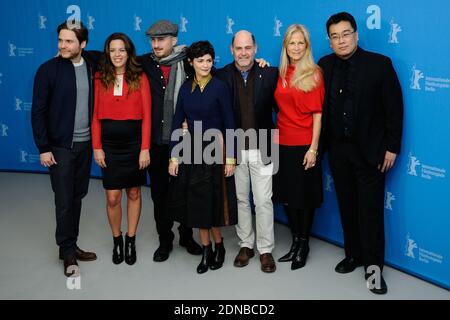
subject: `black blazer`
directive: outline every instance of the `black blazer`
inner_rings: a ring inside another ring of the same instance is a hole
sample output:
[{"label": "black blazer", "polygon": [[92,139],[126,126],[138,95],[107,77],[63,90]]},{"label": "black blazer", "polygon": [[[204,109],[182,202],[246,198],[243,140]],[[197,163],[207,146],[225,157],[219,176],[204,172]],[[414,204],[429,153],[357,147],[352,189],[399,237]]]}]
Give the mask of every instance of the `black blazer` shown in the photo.
[{"label": "black blazer", "polygon": [[[73,135],[76,107],[76,100],[77,94],[75,70],[73,64],[70,60],[59,57],[55,57],[42,64],[37,71],[34,79],[32,109],[31,114],[31,121],[35,143],[40,153],[50,152],[52,147],[60,147],[71,149],[73,144]],[[93,55],[86,51],[82,51],[82,56],[87,64],[89,87],[89,121],[91,121],[93,111],[94,97],[93,87],[94,83],[94,76],[98,61],[97,56]]]},{"label": "black blazer", "polygon": [[[144,72],[147,76],[149,81],[151,90],[152,110],[151,142],[158,145],[162,145],[162,124],[164,112],[164,100],[166,85],[160,65],[157,61],[153,59],[151,53],[148,53],[138,57],[138,61],[142,66]],[[193,76],[193,70],[186,58],[184,61],[184,67],[186,75],[185,81]]]},{"label": "black blazer", "polygon": [[[366,51],[358,47],[356,54],[357,72],[355,102],[355,138],[363,156],[369,163],[375,166],[382,163],[386,150],[399,155],[401,145],[403,118],[403,100],[400,84],[390,58],[376,53]],[[331,54],[322,58],[318,63],[323,71],[325,86],[325,95],[322,118],[321,150],[326,151],[327,135],[326,129],[329,109],[329,92],[334,64],[337,58],[336,54]]]},{"label": "black blazer", "polygon": [[[274,67],[270,67],[260,68],[255,61],[254,92],[255,122],[256,129],[271,129],[275,128],[273,121],[272,112],[278,112],[278,107],[274,98],[274,94],[278,79],[278,69]],[[239,101],[239,95],[236,86],[236,82],[235,75],[236,75],[234,62],[233,62],[220,69],[214,70],[214,74],[223,81],[226,82],[231,91],[233,99],[233,108],[236,126],[236,128],[241,128],[241,113]],[[271,137],[270,132],[268,132],[267,139],[267,145],[268,147],[267,156],[270,156],[271,150]],[[260,144],[258,139],[258,149]]]}]

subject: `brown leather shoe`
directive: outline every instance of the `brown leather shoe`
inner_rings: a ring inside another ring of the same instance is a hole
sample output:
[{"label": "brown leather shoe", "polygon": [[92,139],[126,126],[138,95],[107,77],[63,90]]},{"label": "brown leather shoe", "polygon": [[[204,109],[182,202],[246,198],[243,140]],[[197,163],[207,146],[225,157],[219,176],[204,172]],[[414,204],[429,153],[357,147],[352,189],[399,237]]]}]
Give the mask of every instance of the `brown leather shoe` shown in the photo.
[{"label": "brown leather shoe", "polygon": [[65,276],[70,277],[73,275],[79,274],[79,269],[77,261],[75,257],[73,256],[69,256],[65,258],[64,259],[64,272]]},{"label": "brown leather shoe", "polygon": [[246,247],[242,247],[239,252],[234,261],[234,266],[237,267],[243,267],[248,265],[250,259],[254,257],[255,254],[253,249],[248,248]]},{"label": "brown leather shoe", "polygon": [[263,272],[270,273],[274,272],[276,269],[276,265],[273,257],[271,253],[267,253],[260,255],[261,269]]},{"label": "brown leather shoe", "polygon": [[82,261],[93,261],[97,259],[97,257],[95,253],[93,252],[88,252],[81,250],[77,245],[75,248],[75,255],[77,260]]}]

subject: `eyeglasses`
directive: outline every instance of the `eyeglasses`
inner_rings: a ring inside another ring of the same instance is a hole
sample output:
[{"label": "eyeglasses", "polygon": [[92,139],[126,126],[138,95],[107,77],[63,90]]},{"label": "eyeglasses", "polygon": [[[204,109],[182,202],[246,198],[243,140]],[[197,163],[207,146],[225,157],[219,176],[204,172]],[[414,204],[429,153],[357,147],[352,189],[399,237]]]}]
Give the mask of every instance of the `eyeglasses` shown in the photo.
[{"label": "eyeglasses", "polygon": [[340,35],[336,34],[331,35],[330,37],[331,41],[336,42],[340,41],[341,37],[343,41],[344,40],[348,40],[349,39],[351,35],[355,33],[355,31],[346,31],[341,34]]}]

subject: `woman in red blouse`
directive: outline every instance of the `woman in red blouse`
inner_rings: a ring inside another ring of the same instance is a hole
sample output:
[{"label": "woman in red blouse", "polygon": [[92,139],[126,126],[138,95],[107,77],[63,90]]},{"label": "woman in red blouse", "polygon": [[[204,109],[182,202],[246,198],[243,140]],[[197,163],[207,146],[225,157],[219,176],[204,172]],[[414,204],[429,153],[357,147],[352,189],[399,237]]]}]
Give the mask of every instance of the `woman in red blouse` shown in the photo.
[{"label": "woman in red blouse", "polygon": [[290,251],[277,261],[282,262],[291,262],[291,269],[295,270],[304,266],[309,252],[309,237],[315,209],[321,205],[322,199],[322,174],[320,164],[317,160],[319,139],[321,127],[321,113],[324,94],[324,84],[320,68],[314,63],[309,34],[305,27],[295,23],[289,27],[284,36],[282,47],[279,71],[280,75],[275,93],[275,98],[279,108],[277,119],[278,136],[280,165],[278,174],[275,178],[274,199],[284,204],[293,237],[293,241]]},{"label": "woman in red blouse", "polygon": [[[151,100],[149,82],[136,60],[135,48],[131,40],[123,33],[114,33],[105,41],[104,54],[95,78],[95,102],[92,129],[94,156],[96,162],[102,169],[103,185],[106,190],[107,213],[113,235],[114,245],[112,260],[115,265],[124,261],[130,265],[136,263],[135,237],[141,210],[141,185],[146,184],[146,173],[145,169],[150,163],[149,150],[150,146]],[[121,205],[122,189],[126,189],[127,199],[128,232],[125,237],[125,257],[123,239],[121,231],[122,211]]]}]

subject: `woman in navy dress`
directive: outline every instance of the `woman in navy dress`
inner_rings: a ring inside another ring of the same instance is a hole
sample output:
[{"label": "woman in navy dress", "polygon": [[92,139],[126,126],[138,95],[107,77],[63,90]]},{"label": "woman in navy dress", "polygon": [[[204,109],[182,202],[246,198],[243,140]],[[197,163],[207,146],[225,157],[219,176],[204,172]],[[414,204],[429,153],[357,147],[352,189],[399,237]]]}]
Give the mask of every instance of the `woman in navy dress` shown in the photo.
[{"label": "woman in navy dress", "polygon": [[[216,270],[223,266],[225,252],[220,227],[233,225],[237,224],[237,203],[233,176],[236,162],[234,154],[234,139],[226,140],[226,129],[234,131],[235,127],[231,95],[225,83],[210,74],[215,55],[212,45],[207,41],[199,41],[191,45],[188,50],[188,58],[195,71],[195,77],[190,81],[185,82],[181,88],[179,94],[172,126],[171,156],[169,164],[169,172],[172,177],[170,183],[168,207],[173,219],[190,227],[199,228],[200,239],[203,247],[202,259],[197,268],[197,273],[204,273],[209,269]],[[210,237],[211,233],[216,244],[213,252]],[[213,137],[210,142],[206,137],[210,132]],[[184,134],[182,128],[185,120],[187,124]]]}]

